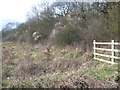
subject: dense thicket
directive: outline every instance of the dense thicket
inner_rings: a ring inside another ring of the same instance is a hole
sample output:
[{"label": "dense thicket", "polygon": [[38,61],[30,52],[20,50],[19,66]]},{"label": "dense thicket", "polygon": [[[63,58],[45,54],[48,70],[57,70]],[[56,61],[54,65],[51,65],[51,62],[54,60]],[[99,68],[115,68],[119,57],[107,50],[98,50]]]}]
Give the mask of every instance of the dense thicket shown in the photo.
[{"label": "dense thicket", "polygon": [[[94,40],[107,41],[112,39],[117,40],[118,38],[118,3],[105,3],[93,2],[88,3],[84,2],[55,2],[51,4],[47,3],[43,3],[40,5],[33,7],[31,13],[29,13],[27,18],[27,22],[24,23],[19,25],[15,30],[8,32],[7,33],[11,33],[8,35],[9,34],[4,35],[4,36],[4,40],[6,40],[14,37],[14,39],[13,40],[22,42],[26,42],[34,44],[38,43],[48,43],[52,44],[65,46],[66,45],[79,45],[84,46],[85,49],[91,48],[93,39]],[[33,36],[33,33],[36,32],[39,34],[39,38],[35,39]],[[3,31],[4,34],[7,32],[5,31]]]}]

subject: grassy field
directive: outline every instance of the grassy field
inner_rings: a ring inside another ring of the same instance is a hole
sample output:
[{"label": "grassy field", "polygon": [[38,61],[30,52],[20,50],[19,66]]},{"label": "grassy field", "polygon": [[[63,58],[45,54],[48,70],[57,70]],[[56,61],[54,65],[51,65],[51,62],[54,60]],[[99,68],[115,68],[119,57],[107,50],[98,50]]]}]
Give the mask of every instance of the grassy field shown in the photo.
[{"label": "grassy field", "polygon": [[117,87],[118,83],[118,65],[116,64],[114,65],[105,63],[91,59],[93,58],[92,51],[90,52],[83,53],[80,49],[80,48],[71,47],[69,46],[65,48],[59,48],[55,47],[55,46],[51,48],[50,52],[46,54],[45,52],[46,48],[45,46],[39,45],[34,46],[23,43],[4,42],[3,45],[3,55],[2,53],[3,61],[3,77],[2,75],[3,81],[3,88],[52,88],[66,88],[64,87],[71,88],[96,88],[100,87],[105,88],[110,88]]}]

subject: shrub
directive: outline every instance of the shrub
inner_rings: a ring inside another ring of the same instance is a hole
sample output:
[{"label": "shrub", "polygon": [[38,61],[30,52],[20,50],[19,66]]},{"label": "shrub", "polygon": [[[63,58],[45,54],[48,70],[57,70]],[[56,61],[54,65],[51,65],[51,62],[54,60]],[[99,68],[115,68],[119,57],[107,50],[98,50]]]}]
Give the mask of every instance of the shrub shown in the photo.
[{"label": "shrub", "polygon": [[68,27],[64,29],[59,31],[59,32],[54,38],[54,43],[58,45],[69,45],[74,44],[74,43],[79,41],[79,37],[80,37],[78,32],[79,31],[72,27]]}]

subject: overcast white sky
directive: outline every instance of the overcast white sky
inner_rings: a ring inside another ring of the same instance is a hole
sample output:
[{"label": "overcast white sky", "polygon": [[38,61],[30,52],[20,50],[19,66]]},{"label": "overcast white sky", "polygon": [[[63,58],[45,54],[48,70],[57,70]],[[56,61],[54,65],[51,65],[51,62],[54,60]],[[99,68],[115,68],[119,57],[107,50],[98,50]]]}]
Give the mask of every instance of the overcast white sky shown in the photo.
[{"label": "overcast white sky", "polygon": [[1,30],[3,26],[7,23],[11,21],[12,22],[13,21],[24,22],[26,20],[26,16],[27,14],[31,9],[33,5],[36,5],[40,3],[40,2],[47,1],[53,1],[51,0],[0,0],[0,30]]}]

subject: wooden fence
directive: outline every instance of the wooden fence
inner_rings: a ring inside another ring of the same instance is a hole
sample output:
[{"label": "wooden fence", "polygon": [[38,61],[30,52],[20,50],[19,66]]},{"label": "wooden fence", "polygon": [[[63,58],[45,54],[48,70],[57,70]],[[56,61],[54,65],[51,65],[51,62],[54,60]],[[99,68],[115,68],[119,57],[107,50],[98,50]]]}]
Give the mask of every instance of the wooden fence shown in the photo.
[{"label": "wooden fence", "polygon": [[[115,59],[119,60],[120,58],[118,54],[118,56],[115,56],[115,52],[117,52],[119,54],[120,50],[119,49],[115,49],[115,45],[120,45],[120,43],[116,42],[113,40],[110,42],[96,42],[94,39],[93,43],[94,47],[93,45],[94,53],[94,59],[105,62],[113,64],[117,63],[115,61]],[[96,45],[112,45],[110,46],[111,48],[112,49],[100,48],[96,47]],[[104,51],[108,51],[112,54],[111,55],[101,54],[95,51],[97,50]],[[110,60],[106,60],[96,57],[99,56],[110,58]]]}]

